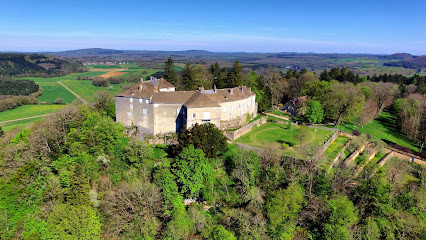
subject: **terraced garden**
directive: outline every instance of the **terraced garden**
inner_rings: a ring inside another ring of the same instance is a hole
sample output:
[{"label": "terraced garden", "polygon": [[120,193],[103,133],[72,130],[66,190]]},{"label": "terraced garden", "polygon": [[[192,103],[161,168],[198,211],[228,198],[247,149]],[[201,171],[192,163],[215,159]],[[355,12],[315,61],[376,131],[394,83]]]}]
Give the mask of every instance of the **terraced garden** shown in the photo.
[{"label": "terraced garden", "polygon": [[341,150],[344,145],[349,139],[348,137],[339,136],[330,146],[324,153],[325,156],[331,161],[334,159]]}]

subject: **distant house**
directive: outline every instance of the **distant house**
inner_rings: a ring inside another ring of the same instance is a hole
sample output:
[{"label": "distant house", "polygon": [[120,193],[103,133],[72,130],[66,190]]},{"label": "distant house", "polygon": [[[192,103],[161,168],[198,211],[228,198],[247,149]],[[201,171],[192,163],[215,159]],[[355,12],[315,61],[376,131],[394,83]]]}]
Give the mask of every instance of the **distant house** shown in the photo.
[{"label": "distant house", "polygon": [[292,116],[296,116],[299,112],[299,110],[303,105],[303,103],[309,98],[306,96],[301,96],[303,97],[298,97],[294,99],[289,101],[284,105],[282,110],[287,112],[291,114]]},{"label": "distant house", "polygon": [[128,127],[132,125],[136,126],[142,133],[155,135],[162,133],[178,132],[185,126],[190,127],[197,123],[211,122],[221,129],[231,129],[245,124],[247,120],[250,120],[256,116],[257,108],[257,104],[255,101],[256,94],[248,87],[243,86],[232,88],[206,90],[202,87],[195,91],[176,91],[176,87],[160,77],[160,79],[151,77],[150,81],[141,81],[141,83],[126,91],[116,95],[115,99],[116,105],[116,120]]}]

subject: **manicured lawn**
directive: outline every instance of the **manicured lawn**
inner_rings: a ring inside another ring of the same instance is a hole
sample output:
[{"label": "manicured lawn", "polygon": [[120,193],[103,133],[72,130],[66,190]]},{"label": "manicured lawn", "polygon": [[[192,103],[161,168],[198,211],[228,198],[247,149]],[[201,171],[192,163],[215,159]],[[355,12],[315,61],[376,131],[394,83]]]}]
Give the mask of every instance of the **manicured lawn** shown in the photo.
[{"label": "manicured lawn", "polygon": [[330,146],[324,153],[324,154],[330,161],[336,157],[337,155],[341,150],[343,146],[348,140],[350,138],[339,136]]},{"label": "manicured lawn", "polygon": [[361,133],[370,134],[373,139],[381,140],[385,142],[387,141],[395,143],[401,146],[408,147],[415,152],[419,152],[419,148],[401,134],[400,134],[398,129],[395,128],[395,118],[391,114],[386,112],[382,112],[379,116],[379,118],[371,122],[363,127],[357,127],[350,123],[345,123],[337,127],[340,129],[347,132],[352,133],[354,129],[358,129]]},{"label": "manicured lawn", "polygon": [[[272,147],[278,151],[287,155],[296,157],[300,157],[300,154],[296,153],[300,144],[296,136],[298,132],[299,127],[293,125],[291,129],[287,129],[287,124],[271,123],[267,123],[255,128],[250,132],[242,136],[236,140],[236,142],[260,148]],[[324,141],[326,137],[332,134],[332,131],[328,130],[318,129],[309,128],[311,135],[306,142],[315,146],[320,146]],[[282,142],[287,144],[291,147],[285,151],[284,151],[281,146]]]},{"label": "manicured lawn", "polygon": [[38,85],[43,88],[43,94],[39,97],[38,98],[39,102],[49,102],[53,103],[57,98],[61,98],[63,99],[65,103],[73,103],[71,102],[77,98],[70,92],[57,82],[37,82]]}]

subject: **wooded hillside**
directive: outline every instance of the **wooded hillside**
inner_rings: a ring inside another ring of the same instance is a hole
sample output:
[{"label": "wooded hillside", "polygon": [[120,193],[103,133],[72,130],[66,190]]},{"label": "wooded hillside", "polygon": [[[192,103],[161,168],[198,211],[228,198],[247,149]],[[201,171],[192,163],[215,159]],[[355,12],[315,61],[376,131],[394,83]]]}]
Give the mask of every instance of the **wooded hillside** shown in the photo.
[{"label": "wooded hillside", "polygon": [[0,75],[7,76],[42,76],[47,77],[54,76],[58,76],[75,72],[82,72],[86,71],[85,67],[80,63],[76,61],[60,57],[38,54],[28,54],[6,53],[0,53]]}]

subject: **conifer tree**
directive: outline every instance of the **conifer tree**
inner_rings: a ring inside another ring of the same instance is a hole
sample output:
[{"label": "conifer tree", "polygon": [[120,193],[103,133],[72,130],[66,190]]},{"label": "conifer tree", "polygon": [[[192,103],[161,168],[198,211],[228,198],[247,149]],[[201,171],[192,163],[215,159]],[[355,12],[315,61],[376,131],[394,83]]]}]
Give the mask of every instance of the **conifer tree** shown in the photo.
[{"label": "conifer tree", "polygon": [[172,84],[176,84],[178,81],[178,76],[176,70],[174,70],[174,62],[172,58],[170,56],[165,63],[165,76],[166,80],[167,80]]}]

